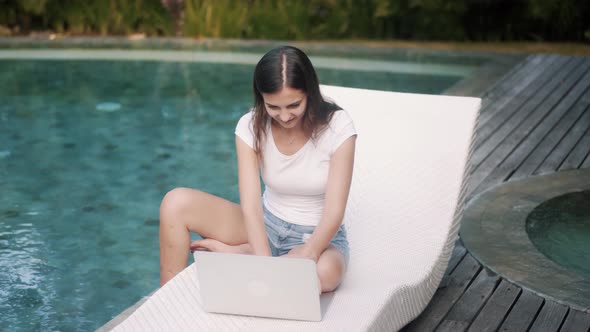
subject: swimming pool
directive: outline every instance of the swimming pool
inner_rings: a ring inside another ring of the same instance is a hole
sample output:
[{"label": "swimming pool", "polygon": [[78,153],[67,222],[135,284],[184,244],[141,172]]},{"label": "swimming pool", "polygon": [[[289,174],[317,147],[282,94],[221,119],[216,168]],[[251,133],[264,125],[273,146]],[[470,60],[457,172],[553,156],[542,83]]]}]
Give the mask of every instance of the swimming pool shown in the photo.
[{"label": "swimming pool", "polygon": [[[29,52],[27,56],[9,56],[0,61],[0,180],[0,307],[2,327],[8,330],[93,330],[158,287],[158,210],[160,200],[167,191],[178,186],[195,187],[237,202],[238,194],[233,129],[238,119],[251,105],[252,59],[221,53],[196,61],[183,59],[181,53],[160,58],[147,56],[119,58],[131,52],[111,52],[99,59],[92,57],[101,51],[81,52]],[[428,68],[429,64],[408,64],[338,60],[317,57],[321,83],[365,88],[426,93],[440,93],[472,70],[474,66],[431,66],[433,73],[424,72],[414,73],[396,68]]]},{"label": "swimming pool", "polygon": [[531,211],[526,221],[526,231],[533,244],[546,256],[555,262],[579,274],[587,279],[590,279],[590,236],[590,190],[567,193],[550,199],[542,203]]}]

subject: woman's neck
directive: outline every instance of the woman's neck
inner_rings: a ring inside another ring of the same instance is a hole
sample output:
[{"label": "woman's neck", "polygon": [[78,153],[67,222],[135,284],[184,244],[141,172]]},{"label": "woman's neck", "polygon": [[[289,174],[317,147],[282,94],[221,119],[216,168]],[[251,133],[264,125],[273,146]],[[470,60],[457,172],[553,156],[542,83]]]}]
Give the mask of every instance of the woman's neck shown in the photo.
[{"label": "woman's neck", "polygon": [[287,136],[298,136],[305,133],[304,132],[303,128],[300,122],[295,127],[291,128],[286,128],[277,123],[274,119],[272,122],[273,128],[274,128],[278,131]]}]

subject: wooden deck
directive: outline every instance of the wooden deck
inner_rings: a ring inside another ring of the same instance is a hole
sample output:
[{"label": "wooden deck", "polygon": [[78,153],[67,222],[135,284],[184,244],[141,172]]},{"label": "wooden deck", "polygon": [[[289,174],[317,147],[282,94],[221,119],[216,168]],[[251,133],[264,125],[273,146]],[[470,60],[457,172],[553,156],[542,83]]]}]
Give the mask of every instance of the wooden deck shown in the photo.
[{"label": "wooden deck", "polygon": [[[473,167],[468,189],[467,201],[488,188],[508,181],[565,170],[590,167],[590,57],[569,57],[553,55],[530,55],[482,94],[482,106],[476,130],[477,139],[471,161]],[[421,315],[401,331],[575,331],[586,332],[590,330],[590,313],[578,311],[538,296],[507,281],[489,271],[473,258],[458,240],[444,278],[432,300]]]}]

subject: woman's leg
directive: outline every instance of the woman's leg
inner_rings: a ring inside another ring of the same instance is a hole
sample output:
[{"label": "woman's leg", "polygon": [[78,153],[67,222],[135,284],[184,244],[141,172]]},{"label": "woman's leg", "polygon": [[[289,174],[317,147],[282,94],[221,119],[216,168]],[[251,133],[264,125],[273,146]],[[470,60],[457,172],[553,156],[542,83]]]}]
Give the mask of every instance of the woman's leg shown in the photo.
[{"label": "woman's leg", "polygon": [[190,237],[190,232],[196,232],[204,238],[211,239],[207,245],[238,245],[247,243],[247,235],[240,206],[237,204],[216,196],[200,191],[187,188],[176,188],[165,195],[160,207],[160,285],[163,285],[186,267],[189,253]]},{"label": "woman's leg", "polygon": [[320,281],[322,292],[330,292],[336,289],[342,281],[345,271],[345,264],[346,266],[344,255],[331,244],[320,256],[317,263],[317,271]]}]

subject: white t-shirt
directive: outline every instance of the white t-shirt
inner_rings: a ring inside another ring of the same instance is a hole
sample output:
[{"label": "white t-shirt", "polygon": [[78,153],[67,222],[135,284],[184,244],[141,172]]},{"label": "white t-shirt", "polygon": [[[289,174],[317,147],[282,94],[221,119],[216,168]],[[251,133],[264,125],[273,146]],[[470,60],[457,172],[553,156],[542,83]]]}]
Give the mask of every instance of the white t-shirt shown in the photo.
[{"label": "white t-shirt", "polygon": [[[297,225],[315,226],[319,223],[323,213],[325,192],[328,177],[329,163],[332,155],[346,139],[357,134],[352,120],[347,111],[339,110],[334,113],[332,118],[326,129],[314,140],[308,140],[302,148],[292,155],[283,155],[276,146],[272,135],[272,131],[269,120],[267,127],[267,136],[263,143],[264,165],[261,170],[262,178],[265,184],[263,203],[269,212],[283,220]],[[253,119],[253,111],[242,116],[236,127],[235,134],[251,147],[254,148]]]}]

